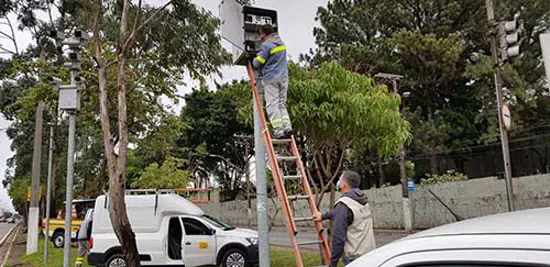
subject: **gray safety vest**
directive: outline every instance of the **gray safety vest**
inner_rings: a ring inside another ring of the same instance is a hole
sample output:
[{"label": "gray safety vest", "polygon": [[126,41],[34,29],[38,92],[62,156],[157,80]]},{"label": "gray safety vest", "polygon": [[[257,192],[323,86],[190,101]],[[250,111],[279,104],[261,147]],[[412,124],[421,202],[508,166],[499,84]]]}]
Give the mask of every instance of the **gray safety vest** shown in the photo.
[{"label": "gray safety vest", "polygon": [[87,240],[89,239],[88,232],[90,231],[88,231],[91,224],[90,223],[92,219],[92,216],[89,216],[89,218],[87,218],[82,222],[78,231],[77,241],[78,240]]},{"label": "gray safety vest", "polygon": [[354,259],[359,257],[371,251],[376,247],[373,228],[373,218],[368,203],[363,205],[349,197],[342,197],[335,203],[342,203],[348,207],[353,213],[353,220],[352,224],[348,226],[346,241],[344,248],[344,255],[349,258]]}]

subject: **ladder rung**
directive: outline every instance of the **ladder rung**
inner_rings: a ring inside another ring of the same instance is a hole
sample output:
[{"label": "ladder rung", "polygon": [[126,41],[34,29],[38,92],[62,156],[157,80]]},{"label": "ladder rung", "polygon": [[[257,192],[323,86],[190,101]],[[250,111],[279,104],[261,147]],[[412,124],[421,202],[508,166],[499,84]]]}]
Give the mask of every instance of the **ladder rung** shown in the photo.
[{"label": "ladder rung", "polygon": [[288,196],[288,198],[291,202],[292,201],[303,199],[309,199],[309,196],[307,195],[290,195],[292,196]]},{"label": "ladder rung", "polygon": [[315,240],[317,241],[306,241],[297,243],[298,246],[311,245],[319,244],[323,242],[319,240]]},{"label": "ladder rung", "polygon": [[297,160],[297,157],[295,156],[280,156],[276,158],[280,161],[293,161]]},{"label": "ladder rung", "polygon": [[290,143],[291,141],[291,139],[272,139],[272,143],[275,144],[283,144]]},{"label": "ladder rung", "polygon": [[288,180],[299,179],[303,177],[300,175],[286,175],[288,176],[283,176],[283,180],[284,179]]},{"label": "ladder rung", "polygon": [[314,219],[314,217],[312,216],[308,217],[300,217],[294,218],[294,221],[297,222],[309,221],[313,221]]}]

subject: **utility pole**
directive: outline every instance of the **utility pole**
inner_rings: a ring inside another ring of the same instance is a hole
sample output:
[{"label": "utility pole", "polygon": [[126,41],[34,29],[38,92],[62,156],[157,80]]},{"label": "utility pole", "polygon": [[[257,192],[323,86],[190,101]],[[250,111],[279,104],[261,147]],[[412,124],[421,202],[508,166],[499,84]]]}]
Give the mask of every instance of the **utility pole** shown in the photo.
[{"label": "utility pole", "polygon": [[[49,233],[50,220],[51,206],[51,196],[52,182],[53,160],[53,153],[54,131],[54,123],[50,121],[49,125],[50,129],[49,148],[48,169],[48,173],[46,193],[46,208],[45,221],[46,219],[45,228],[44,250],[43,255],[43,263],[47,263],[48,259],[48,255]],[[54,119],[58,119],[55,116]]]},{"label": "utility pole", "polygon": [[[512,173],[510,156],[509,151],[507,128],[504,124],[503,110],[504,102],[502,88],[502,84],[500,78],[500,65],[507,61],[509,57],[517,56],[520,54],[519,49],[519,44],[509,48],[507,43],[509,40],[506,34],[509,23],[499,22],[495,20],[493,0],[486,0],[486,5],[487,17],[489,22],[490,32],[491,51],[494,64],[494,76],[498,114],[499,125],[504,165],[506,182],[507,196],[509,211],[514,211],[515,207],[513,193]],[[513,37],[517,38],[514,40],[510,40],[510,43],[519,43],[517,31]],[[497,36],[500,41],[500,48],[497,42]]]},{"label": "utility pole", "polygon": [[[262,132],[259,112],[262,112],[262,107],[258,107],[255,101],[253,99],[254,111],[254,134],[255,156],[255,162],[257,201],[257,215],[259,238],[259,265],[263,267],[270,267],[269,241],[269,233],[267,213],[267,183],[266,178],[265,145],[262,138]],[[257,85],[260,95],[263,100],[263,89],[261,85],[261,79],[259,78],[257,73],[255,73]]]},{"label": "utility pole", "polygon": [[[85,80],[79,76],[81,68],[81,47],[85,46],[89,37],[87,33],[76,29],[73,37],[61,42],[62,45],[67,45],[70,51],[69,56],[70,61],[64,65],[70,69],[71,80],[69,85],[61,85],[61,79],[54,77],[49,77],[50,82],[54,85],[54,90],[59,90],[59,109],[67,112],[69,119],[68,148],[67,163],[66,198],[65,215],[64,250],[64,254],[63,267],[70,267],[71,241],[71,223],[72,219],[71,215],[73,194],[74,170],[75,147],[76,131],[76,115],[80,107],[79,90],[85,88]],[[61,33],[57,37],[63,37]]]},{"label": "utility pole", "polygon": [[31,187],[31,195],[29,209],[28,226],[26,251],[27,255],[38,251],[39,215],[40,181],[41,162],[42,154],[43,117],[44,105],[42,101],[39,101],[36,108],[35,123],[34,145],[33,148],[32,176]]},{"label": "utility pole", "polygon": [[[406,231],[411,231],[413,228],[413,218],[412,203],[409,197],[408,186],[408,179],[406,170],[405,157],[405,151],[404,144],[400,143],[398,146],[398,156],[400,175],[400,181],[402,189],[403,214],[404,218],[404,227]],[[404,77],[400,75],[383,73],[377,73],[375,77],[387,79],[392,81],[393,88],[393,92],[398,95],[398,90],[397,81]],[[401,112],[399,106],[396,108],[397,112]]]},{"label": "utility pole", "polygon": [[[51,196],[53,179],[53,161],[54,139],[54,131],[57,124],[57,117],[58,115],[57,110],[53,109],[52,112],[52,121],[48,123],[50,128],[49,150],[48,165],[48,172],[46,194],[46,198],[45,235],[43,257],[43,262],[47,263],[48,259],[49,229],[50,225],[51,205]],[[57,52],[57,63],[62,67],[64,59],[63,56],[62,43],[65,37],[63,31],[52,30],[50,33],[50,37],[54,39],[56,44]]]}]

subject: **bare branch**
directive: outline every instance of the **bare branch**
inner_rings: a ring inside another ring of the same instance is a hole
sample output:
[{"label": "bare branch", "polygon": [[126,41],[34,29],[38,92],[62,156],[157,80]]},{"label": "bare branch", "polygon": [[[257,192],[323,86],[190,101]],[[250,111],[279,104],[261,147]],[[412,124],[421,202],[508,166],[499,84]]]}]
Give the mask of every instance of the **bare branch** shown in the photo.
[{"label": "bare branch", "polygon": [[125,52],[129,45],[133,40],[135,36],[136,33],[138,32],[153,20],[156,16],[170,5],[173,1],[174,0],[171,0],[166,3],[160,8],[155,11],[155,13],[150,16],[134,31],[132,31],[131,35],[126,40],[122,48],[122,52]]},{"label": "bare branch", "polygon": [[54,1],[51,2],[53,3],[48,3],[47,6],[48,14],[50,22],[52,24],[52,28],[53,26],[55,31],[55,26],[52,15],[51,8],[51,4],[52,6]]},{"label": "bare branch", "polygon": [[6,49],[1,46],[0,47],[0,51],[2,51],[6,54],[9,54],[16,55],[16,53],[10,50]]},{"label": "bare branch", "polygon": [[19,51],[18,46],[16,41],[16,37],[14,29],[10,19],[6,16],[6,19],[10,28],[11,33],[13,38],[12,39],[14,45],[15,51],[18,55],[19,53]]},{"label": "bare branch", "polygon": [[0,30],[0,35],[4,36],[4,38],[6,38],[10,40],[13,40],[13,37],[1,31]]},{"label": "bare branch", "polygon": [[139,0],[137,8],[137,13],[134,20],[134,23],[132,31],[130,35],[130,38],[134,38],[132,37],[135,36],[135,34],[139,21],[142,11],[141,12],[142,4],[142,0]]}]

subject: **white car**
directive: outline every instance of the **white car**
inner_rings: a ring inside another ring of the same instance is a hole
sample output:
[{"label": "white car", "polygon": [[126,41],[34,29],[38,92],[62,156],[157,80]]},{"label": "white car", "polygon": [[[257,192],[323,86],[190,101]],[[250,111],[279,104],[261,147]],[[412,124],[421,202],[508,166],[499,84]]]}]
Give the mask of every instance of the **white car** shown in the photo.
[{"label": "white car", "polygon": [[366,266],[373,267],[421,267],[425,266],[436,267],[469,267],[476,266],[491,267],[502,266],[506,267],[517,266],[550,266],[550,208],[544,208],[497,214],[463,221],[438,227],[403,238],[373,251],[357,259],[346,267],[354,267]]},{"label": "white car", "polygon": [[[125,196],[127,210],[131,225],[135,235],[142,266],[199,266],[218,265],[234,267],[244,267],[253,265],[258,263],[258,233],[253,230],[234,228],[205,214],[199,207],[176,194],[161,194],[159,195],[129,195]],[[108,210],[108,199],[104,196],[99,196],[96,201],[92,225],[91,248],[88,258],[88,263],[93,266],[124,267],[126,263],[122,255],[122,249],[113,231]]]}]

